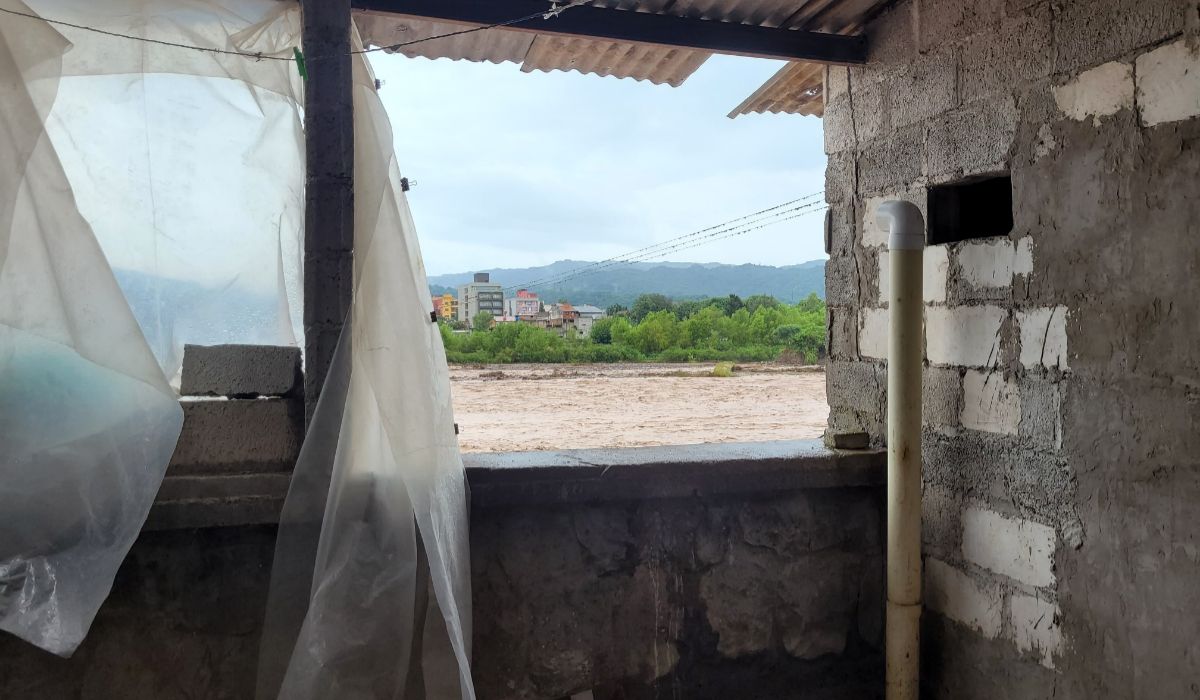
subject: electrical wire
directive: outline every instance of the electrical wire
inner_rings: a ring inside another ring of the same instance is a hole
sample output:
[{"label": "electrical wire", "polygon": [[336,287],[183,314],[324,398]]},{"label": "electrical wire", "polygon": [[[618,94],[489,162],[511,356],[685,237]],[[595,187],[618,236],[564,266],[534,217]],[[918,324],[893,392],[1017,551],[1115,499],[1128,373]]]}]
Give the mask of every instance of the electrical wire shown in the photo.
[{"label": "electrical wire", "polygon": [[[42,17],[38,15],[0,7],[0,12],[11,15],[117,38],[170,47],[221,55],[239,56],[256,60],[268,60],[294,62],[302,60],[295,55],[283,56],[267,54],[262,52],[248,52],[187,44],[127,34],[69,22]],[[539,18],[546,19],[557,16],[566,10],[592,2],[594,0],[576,0],[560,7],[556,3],[546,10],[499,22],[388,45],[350,51],[346,54],[304,57],[305,61],[319,61],[337,56],[366,54],[382,51],[393,51],[416,44],[488,30],[510,26]]]},{"label": "electrical wire", "polygon": [[699,237],[689,234],[686,240],[681,240],[671,245],[664,245],[678,239],[671,239],[659,245],[635,251],[547,278],[504,288],[508,290],[556,285],[576,277],[602,271],[613,266],[643,261],[660,257],[665,254],[689,249],[727,238],[734,237],[793,219],[816,210],[814,206],[824,210],[824,201],[805,204],[782,211],[773,216],[746,222],[737,226],[729,227],[723,225],[706,229],[709,233]]},{"label": "electrical wire", "polygon": [[[818,191],[759,211],[690,233],[686,234],[608,259],[588,264],[580,268],[574,268],[570,273],[618,260],[675,242],[704,234],[719,228],[727,227],[733,224],[765,214],[799,202],[803,202],[814,198],[823,195],[824,191]],[[549,278],[544,278],[530,282],[526,286],[536,285],[564,273],[557,273]]]},{"label": "electrical wire", "polygon": [[[807,201],[823,194],[823,191],[814,193],[703,229],[601,261],[568,271],[522,284],[503,287],[502,292],[524,289],[551,287],[576,278],[597,273],[615,266],[647,261],[667,254],[691,249],[717,241],[740,236],[813,213],[828,209],[823,200]],[[779,210],[797,202],[807,202],[789,209]],[[468,304],[479,299],[475,296],[466,300]],[[769,212],[776,212],[767,216],[759,216]]]}]

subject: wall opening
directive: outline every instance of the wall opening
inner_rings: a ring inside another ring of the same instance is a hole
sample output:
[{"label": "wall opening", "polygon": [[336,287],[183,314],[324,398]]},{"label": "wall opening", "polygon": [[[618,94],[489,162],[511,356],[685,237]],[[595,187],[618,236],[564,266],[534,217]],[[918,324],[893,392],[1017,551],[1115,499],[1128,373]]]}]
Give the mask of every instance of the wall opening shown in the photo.
[{"label": "wall opening", "polygon": [[928,245],[935,245],[973,239],[1007,235],[1013,229],[1012,195],[1011,177],[1007,174],[966,179],[952,184],[933,186],[928,189]]}]

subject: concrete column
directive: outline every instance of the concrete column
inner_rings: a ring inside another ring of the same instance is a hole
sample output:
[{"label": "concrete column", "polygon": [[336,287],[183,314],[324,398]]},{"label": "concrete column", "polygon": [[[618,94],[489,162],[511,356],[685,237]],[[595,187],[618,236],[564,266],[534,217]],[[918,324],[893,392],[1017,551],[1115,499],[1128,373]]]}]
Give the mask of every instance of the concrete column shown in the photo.
[{"label": "concrete column", "polygon": [[303,25],[302,38],[308,77],[305,86],[306,196],[304,255],[305,399],[306,426],[311,417],[322,387],[348,311],[352,294],[354,225],[353,198],[353,118],[350,44],[351,0],[302,0]]}]

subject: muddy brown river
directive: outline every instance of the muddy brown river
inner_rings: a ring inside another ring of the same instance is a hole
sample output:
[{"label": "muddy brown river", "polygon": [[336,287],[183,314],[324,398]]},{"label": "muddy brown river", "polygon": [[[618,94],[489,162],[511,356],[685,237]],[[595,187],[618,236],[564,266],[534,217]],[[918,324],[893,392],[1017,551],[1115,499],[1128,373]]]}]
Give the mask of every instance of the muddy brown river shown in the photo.
[{"label": "muddy brown river", "polygon": [[460,428],[460,444],[464,452],[481,452],[641,446],[812,438],[821,437],[828,416],[823,369],[771,363],[740,363],[731,378],[710,376],[714,363],[687,364],[497,365],[451,365],[451,377],[456,421]]}]

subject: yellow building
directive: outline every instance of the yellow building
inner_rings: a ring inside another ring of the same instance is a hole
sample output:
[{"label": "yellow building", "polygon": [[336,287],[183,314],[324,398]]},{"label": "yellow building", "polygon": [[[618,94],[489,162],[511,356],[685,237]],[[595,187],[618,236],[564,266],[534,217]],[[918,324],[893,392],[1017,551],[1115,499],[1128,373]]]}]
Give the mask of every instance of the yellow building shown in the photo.
[{"label": "yellow building", "polygon": [[433,296],[433,307],[439,318],[451,321],[455,320],[457,311],[457,299],[453,293],[446,293],[441,296]]}]

